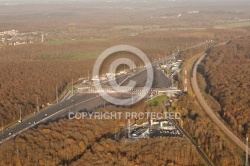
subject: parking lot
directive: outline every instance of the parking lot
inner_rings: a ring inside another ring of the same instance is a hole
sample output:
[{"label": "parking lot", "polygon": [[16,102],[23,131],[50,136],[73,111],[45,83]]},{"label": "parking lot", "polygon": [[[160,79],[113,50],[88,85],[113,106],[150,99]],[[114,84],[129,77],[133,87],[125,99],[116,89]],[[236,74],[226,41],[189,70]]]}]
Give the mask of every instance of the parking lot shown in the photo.
[{"label": "parking lot", "polygon": [[149,136],[150,138],[161,137],[183,137],[183,135],[180,131],[176,129],[177,130],[171,130],[173,131],[168,130],[152,129],[150,129],[149,132]]}]

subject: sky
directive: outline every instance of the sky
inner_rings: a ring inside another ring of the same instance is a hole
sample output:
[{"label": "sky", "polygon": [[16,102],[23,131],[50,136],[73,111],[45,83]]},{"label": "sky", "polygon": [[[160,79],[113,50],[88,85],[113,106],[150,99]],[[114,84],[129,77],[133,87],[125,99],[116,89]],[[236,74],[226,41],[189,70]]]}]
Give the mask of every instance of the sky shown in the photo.
[{"label": "sky", "polygon": [[[66,2],[106,2],[110,1],[123,2],[129,1],[132,2],[130,1],[136,2],[134,1],[139,2],[161,1],[162,2],[167,1],[165,2],[170,1],[175,1],[173,0],[0,0],[0,2],[7,2],[5,3],[12,2],[20,2],[18,3],[23,2],[63,2],[61,1]],[[250,0],[174,0],[176,1],[183,2],[181,1],[186,1],[186,2],[190,1],[195,2],[202,2],[200,1],[207,2],[224,2],[229,1],[242,2],[246,2]]]},{"label": "sky", "polygon": [[[0,0],[0,5],[14,5],[31,4],[29,3],[36,4],[46,4],[50,3],[57,4],[65,4],[77,2],[77,3],[82,2],[92,3],[105,2],[111,2],[122,3],[126,2],[135,3],[158,3],[156,2],[163,3],[182,3],[197,4],[195,3],[200,4],[207,3],[214,4],[223,2],[227,3],[229,2],[238,3],[242,3],[246,4],[244,2],[250,3],[250,0]],[[176,2],[173,2],[174,1]]]}]

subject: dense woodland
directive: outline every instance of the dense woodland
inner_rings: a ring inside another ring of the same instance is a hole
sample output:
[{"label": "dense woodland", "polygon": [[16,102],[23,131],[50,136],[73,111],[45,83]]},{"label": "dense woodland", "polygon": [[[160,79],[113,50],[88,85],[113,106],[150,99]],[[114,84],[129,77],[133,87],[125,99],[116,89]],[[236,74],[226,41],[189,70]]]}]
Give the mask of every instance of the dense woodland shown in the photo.
[{"label": "dense woodland", "polygon": [[[186,140],[177,140],[168,138],[164,139],[159,138],[150,140],[140,140],[139,144],[134,142],[130,143],[133,148],[129,148],[124,141],[117,142],[112,139],[115,130],[114,125],[119,122],[81,121],[74,122],[67,120],[62,120],[26,132],[17,137],[16,139],[5,144],[0,147],[2,155],[5,159],[1,160],[1,164],[6,165],[13,163],[13,158],[16,165],[33,165],[29,163],[38,163],[43,166],[50,162],[51,165],[62,164],[82,165],[87,160],[90,164],[108,165],[112,164],[123,165],[134,165],[138,163],[143,163],[146,165],[161,164],[190,165],[201,165],[202,161],[197,156],[196,152]],[[39,97],[39,106],[46,105],[46,103],[55,101],[55,87],[58,86],[60,93],[65,89],[66,85],[70,83],[72,78],[76,81],[81,77],[86,77],[89,70],[91,69],[95,59],[88,57],[73,57],[67,55],[68,59],[60,57],[61,53],[70,49],[79,49],[79,45],[84,46],[84,43],[72,43],[42,44],[34,45],[32,54],[30,53],[28,47],[24,46],[16,47],[3,47],[0,53],[1,62],[1,84],[0,88],[1,100],[1,116],[4,117],[4,123],[6,124],[18,119],[20,106],[24,115],[31,113],[35,110],[36,104],[36,98]],[[242,159],[242,153],[229,142],[220,131],[217,126],[213,125],[209,118],[202,113],[202,110],[191,96],[182,96],[174,108],[179,111],[184,115],[184,127],[193,137],[205,152],[213,161],[219,165],[241,165]],[[112,41],[112,43],[116,43],[131,42],[146,52],[153,60],[158,58],[164,54],[170,54],[171,50],[175,50],[197,42],[204,40],[204,36],[200,35],[195,39],[187,39],[195,32],[189,31],[182,31],[182,34],[174,34],[166,32],[164,36],[154,32],[141,37],[141,40],[119,39],[120,42]],[[194,49],[184,52],[182,58],[187,60],[196,54],[207,49],[207,47],[203,47],[198,49]],[[141,41],[153,39],[156,41],[158,37],[160,47],[156,48],[149,47],[152,41],[147,43]],[[37,59],[47,47],[52,53],[42,59]],[[213,33],[222,40],[227,35],[221,34],[219,30]],[[175,36],[186,36],[187,40],[182,40],[178,37],[173,40],[168,40],[163,38],[172,38]],[[152,152],[152,145],[160,148],[153,148],[153,153],[146,153],[149,148]],[[235,30],[240,35],[247,30]],[[90,51],[95,49],[94,45],[89,45]],[[135,108],[136,111],[140,111],[145,108]],[[82,127],[87,126],[90,128],[85,131]],[[101,48],[110,44],[103,45],[99,43]],[[84,48],[78,52],[85,53]],[[57,55],[56,51],[63,49]],[[178,147],[176,151],[171,147]],[[68,44],[73,47],[64,47]],[[158,34],[157,38],[153,37]],[[150,109],[155,110],[154,108],[147,108]],[[108,146],[108,148],[102,148]]]},{"label": "dense woodland", "polygon": [[[5,125],[15,122],[19,119],[20,108],[23,116],[33,113],[36,109],[37,101],[40,108],[55,101],[56,85],[60,94],[73,79],[75,83],[80,78],[87,76],[99,54],[109,47],[119,44],[127,44],[137,47],[146,53],[152,61],[171,54],[178,50],[199,42],[213,39],[216,43],[249,35],[250,27],[238,28],[215,28],[216,24],[239,23],[239,19],[249,19],[249,4],[238,5],[241,12],[235,11],[235,4],[229,4],[222,10],[221,5],[205,4],[195,6],[182,2],[175,6],[171,1],[168,5],[163,1],[158,2],[136,3],[132,1],[127,3],[87,3],[74,5],[70,3],[62,4],[22,5],[22,9],[17,5],[1,5],[0,18],[0,32],[15,29],[21,32],[39,32],[33,44],[14,46],[0,46],[0,119]],[[129,141],[125,139],[115,140],[121,126],[126,125],[126,121],[102,120],[73,120],[61,119],[27,131],[0,146],[0,165],[120,165],[204,165],[196,150],[186,138],[164,138],[144,139],[137,141]],[[249,39],[232,40],[228,45],[212,48],[205,60],[203,69],[207,84],[207,92],[213,96],[220,104],[218,112],[233,129],[244,136],[249,132],[249,80]],[[217,165],[243,165],[243,152],[233,145],[203,111],[197,103],[193,94],[189,92],[188,94],[179,98],[178,102],[173,103],[173,110],[181,112],[183,116],[184,128],[193,138],[211,160]],[[162,106],[154,107],[140,104],[131,108],[124,108],[108,107],[104,111],[162,111]],[[194,55],[207,49],[207,46],[202,48],[185,51],[182,57],[186,61]],[[202,10],[197,14],[188,14],[189,11],[198,9]],[[45,36],[45,42],[40,44],[40,36],[43,32]],[[182,17],[176,17],[181,13]]]},{"label": "dense woodland", "polygon": [[[59,121],[51,123],[47,125],[42,125],[35,129],[30,130],[16,137],[15,140],[10,141],[0,146],[0,165],[34,165],[35,162],[38,165],[107,165],[178,165],[200,165],[203,163],[194,147],[187,139],[179,138],[164,138],[144,139],[136,141],[132,141],[122,138],[118,141],[113,139],[117,137],[115,135],[119,130],[119,126],[127,125],[127,122],[115,120],[96,120],[92,119],[76,120],[71,120],[63,119]],[[128,111],[136,111],[147,108],[137,107],[130,109],[124,108],[108,107],[105,111],[117,111],[121,112]],[[104,111],[104,109],[98,111]]]},{"label": "dense woodland", "polygon": [[209,55],[205,58],[203,68],[203,75],[205,76],[207,84],[206,91],[217,100],[221,107],[218,110],[219,115],[223,118],[228,125],[236,132],[240,133],[244,138],[246,134],[250,135],[250,96],[249,98],[250,90],[250,37],[247,38],[243,38],[232,41],[226,45],[220,46],[214,48],[209,50]]},{"label": "dense woodland", "polygon": [[[39,165],[118,165],[202,165],[203,161],[187,138],[164,138],[143,139],[136,141],[130,141],[122,137],[119,132],[122,126],[127,125],[127,121],[122,118],[121,120],[96,120],[92,119],[76,120],[70,120],[64,119],[51,123],[42,125],[37,128],[27,131],[18,136],[14,139],[0,146],[0,153],[1,161],[0,165],[33,165],[33,163],[39,163]],[[204,113],[192,95],[187,95],[179,98],[178,102],[173,102],[172,109],[182,113],[184,124],[184,128],[193,138],[215,164],[224,166],[231,165],[242,165],[242,152],[240,151],[227,140],[218,127],[212,123],[210,119]],[[162,105],[156,106],[145,106],[143,102],[131,108],[117,108],[112,106],[98,110],[99,112],[108,111],[112,112],[116,111],[125,112],[163,111]],[[132,120],[131,122],[140,124],[141,122]]]},{"label": "dense woodland", "polygon": [[[244,161],[243,158],[244,154],[242,150],[240,149],[227,138],[217,125],[212,122],[210,118],[203,110],[200,106],[196,99],[191,87],[190,83],[188,83],[189,89],[188,93],[185,95],[180,97],[177,102],[173,104],[173,109],[181,113],[183,118],[183,127],[192,137],[203,150],[209,158],[213,161],[215,165],[243,165]],[[183,52],[181,57],[186,60],[183,67],[189,71],[192,67],[191,58],[193,63],[201,54],[195,56],[190,56],[190,53],[202,53],[207,49],[203,47],[203,52],[200,48],[198,49],[191,49],[193,50]],[[203,85],[205,81],[201,81],[199,74],[199,84],[201,89],[205,89],[207,88]],[[210,104],[216,111],[219,104],[214,105]],[[207,101],[212,104],[212,100],[205,95]],[[197,71],[202,71],[200,67]],[[188,71],[188,75],[190,74]]]},{"label": "dense woodland", "polygon": [[176,107],[176,111],[181,112],[183,118],[184,124],[184,128],[193,138],[211,160],[217,165],[222,165],[226,166],[231,165],[242,165],[243,160],[242,159],[243,153],[234,145],[227,139],[223,133],[211,120],[204,112],[197,102],[194,95],[187,95],[181,97],[177,103]]},{"label": "dense woodland", "polygon": [[0,85],[0,114],[3,118],[5,124],[9,123],[19,118],[19,111],[21,106],[22,114],[23,116],[34,112],[37,105],[37,97],[38,101],[39,107],[41,107],[53,102],[56,100],[56,86],[58,86],[59,93],[62,93],[67,84],[69,83],[72,78],[79,78],[87,74],[86,68],[81,61],[76,62],[72,61],[65,62],[61,61],[47,61],[49,62],[41,61],[42,62],[34,61],[11,61],[7,62],[0,62],[0,68],[1,72],[0,77],[1,80]]}]

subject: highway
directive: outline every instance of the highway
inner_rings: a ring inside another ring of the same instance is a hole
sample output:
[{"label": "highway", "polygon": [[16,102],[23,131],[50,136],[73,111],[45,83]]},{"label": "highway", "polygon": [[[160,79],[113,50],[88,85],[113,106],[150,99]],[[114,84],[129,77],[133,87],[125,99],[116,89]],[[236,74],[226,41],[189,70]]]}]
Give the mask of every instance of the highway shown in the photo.
[{"label": "highway", "polygon": [[[237,145],[244,151],[246,152],[247,148],[246,149],[246,144],[243,142],[230,130],[224,124],[216,115],[213,111],[209,106],[202,95],[202,94],[198,86],[197,81],[197,68],[199,64],[206,55],[207,54],[204,54],[196,61],[193,67],[192,75],[191,80],[191,82],[192,88],[200,105],[203,109],[209,116],[216,125],[218,125],[221,130]],[[250,148],[248,147],[249,150],[247,151],[250,151]],[[250,154],[249,155],[250,157]]]},{"label": "highway", "polygon": [[[169,88],[172,84],[171,80],[164,75],[161,71],[157,69],[157,65],[169,60],[170,60],[180,55],[180,52],[173,54],[162,59],[154,62],[152,63],[154,74],[154,81],[152,85],[152,88]],[[147,68],[145,67],[141,69],[138,69],[137,71],[130,75],[123,75],[117,78],[116,80],[119,86],[125,86],[132,80],[136,81],[136,87],[142,87],[145,85],[147,78]],[[109,82],[107,81],[103,83],[103,84],[107,86],[110,86]]]},{"label": "highway", "polygon": [[51,121],[58,118],[63,117],[67,116],[66,115],[69,111],[74,112],[84,109],[86,110],[90,110],[95,109],[103,105],[104,101],[103,100],[100,96],[96,96],[96,94],[77,94],[68,99],[50,107],[47,109],[38,113],[34,114],[34,116],[26,120],[23,120],[21,123],[10,129],[5,129],[3,134],[1,135],[0,136],[0,144],[14,137],[24,131],[29,129],[30,128],[34,127],[43,122]]},{"label": "highway", "polygon": [[[172,83],[171,79],[165,76],[162,71],[157,69],[158,68],[154,66],[154,80],[152,86],[152,88],[167,88],[171,87]],[[122,86],[124,86],[128,85],[129,81],[132,80],[136,81],[136,87],[143,87],[145,85],[147,78],[147,72],[148,71],[144,70],[139,73],[141,74],[138,74],[126,77],[126,79],[124,79],[124,77],[117,79],[118,84]]]},{"label": "highway", "polygon": [[[49,107],[49,108],[45,110],[35,114],[28,119],[26,119],[19,124],[16,125],[10,129],[4,129],[4,133],[0,135],[0,144],[1,144],[13,138],[19,134],[29,129],[37,126],[42,123],[44,123],[48,121],[51,121],[58,118],[65,117],[66,113],[71,112],[76,112],[80,110],[86,109],[87,110],[93,110],[103,106],[104,102],[100,95],[92,94],[76,94],[69,99],[64,101],[59,102],[59,103]],[[164,58],[153,63],[151,65],[155,66],[175,57],[180,54],[178,53],[171,55]],[[203,42],[196,45],[190,47],[190,48],[199,47],[207,44],[210,42]],[[130,76],[132,79],[133,75],[138,75],[142,73],[140,72],[146,71],[146,68],[143,69],[134,73]],[[189,48],[184,48],[186,49],[180,50],[182,51],[187,49]]]}]

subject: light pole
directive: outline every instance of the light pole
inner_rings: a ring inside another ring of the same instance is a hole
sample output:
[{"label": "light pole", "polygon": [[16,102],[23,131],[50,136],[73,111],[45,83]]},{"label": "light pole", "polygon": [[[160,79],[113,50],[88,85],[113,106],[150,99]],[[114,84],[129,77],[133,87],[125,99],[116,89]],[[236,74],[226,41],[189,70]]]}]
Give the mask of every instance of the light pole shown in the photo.
[{"label": "light pole", "polygon": [[4,130],[3,123],[3,119],[2,122],[2,135],[3,133],[3,128]]},{"label": "light pole", "polygon": [[58,90],[56,85],[56,100],[58,104]]},{"label": "light pole", "polygon": [[20,121],[19,119],[20,123],[22,119],[21,114],[21,105],[20,108]]},{"label": "light pole", "polygon": [[248,158],[248,136],[246,139],[246,158],[245,165],[248,166],[249,163]]},{"label": "light pole", "polygon": [[74,92],[73,91],[73,78],[72,81],[72,96]]},{"label": "light pole", "polygon": [[37,97],[37,110],[39,113],[39,97]]},{"label": "light pole", "polygon": [[89,79],[90,75],[90,71],[88,69],[88,82],[90,78]]},{"label": "light pole", "polygon": [[128,139],[130,139],[130,119],[128,119]]}]

